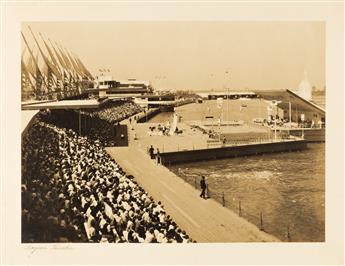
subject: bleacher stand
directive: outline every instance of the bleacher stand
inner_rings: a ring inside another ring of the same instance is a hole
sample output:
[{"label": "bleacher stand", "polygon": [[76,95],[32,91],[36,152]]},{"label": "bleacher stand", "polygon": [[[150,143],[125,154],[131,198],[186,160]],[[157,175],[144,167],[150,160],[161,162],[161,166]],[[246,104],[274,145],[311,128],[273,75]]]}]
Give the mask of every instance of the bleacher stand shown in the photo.
[{"label": "bleacher stand", "polygon": [[[99,109],[86,109],[81,111],[81,134],[91,139],[101,141],[103,146],[117,146],[116,136],[120,132],[117,127],[119,122],[142,111],[142,108],[138,105],[129,101],[122,101],[118,100],[114,101],[109,100]],[[79,110],[52,110],[47,116],[41,117],[45,122],[54,124],[63,127],[71,129],[77,132],[79,131]]]},{"label": "bleacher stand", "polygon": [[[148,243],[182,243],[193,242],[185,232],[181,230],[178,226],[165,211],[161,202],[156,203],[138,184],[133,176],[127,175],[115,161],[106,153],[102,142],[94,136],[79,136],[74,129],[63,127],[57,123],[50,112],[42,112],[36,116],[32,126],[22,139],[22,243],[86,242],[110,242],[117,243],[121,242]],[[113,106],[104,110],[89,113],[93,116],[114,122],[137,110],[129,111],[131,105],[126,105],[126,110],[114,115],[117,107]],[[61,122],[67,123],[68,113],[64,120],[61,115]]]}]

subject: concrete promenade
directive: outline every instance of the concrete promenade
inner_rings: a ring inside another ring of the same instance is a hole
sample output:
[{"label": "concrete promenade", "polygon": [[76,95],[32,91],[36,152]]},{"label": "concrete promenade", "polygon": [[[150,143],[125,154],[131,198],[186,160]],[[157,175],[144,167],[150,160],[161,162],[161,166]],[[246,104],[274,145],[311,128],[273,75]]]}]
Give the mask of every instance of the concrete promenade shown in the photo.
[{"label": "concrete promenade", "polygon": [[211,199],[205,200],[199,197],[200,192],[170,171],[165,167],[161,165],[157,165],[155,161],[150,159],[149,156],[140,144],[138,140],[134,140],[133,131],[129,129],[130,147],[114,147],[106,148],[107,152],[115,159],[128,174],[132,174],[140,185],[154,198],[156,202],[161,201],[167,212],[181,228],[187,232],[189,236],[198,242],[273,242],[280,240],[260,230],[255,226],[228,209]]}]

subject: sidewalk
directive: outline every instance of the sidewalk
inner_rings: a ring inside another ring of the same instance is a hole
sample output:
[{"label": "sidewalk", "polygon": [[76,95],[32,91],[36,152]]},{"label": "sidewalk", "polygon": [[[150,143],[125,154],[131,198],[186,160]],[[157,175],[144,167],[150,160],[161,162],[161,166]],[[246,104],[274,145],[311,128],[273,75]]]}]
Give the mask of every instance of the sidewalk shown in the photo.
[{"label": "sidewalk", "polygon": [[199,242],[268,242],[279,241],[278,239],[260,230],[255,226],[215,201],[211,199],[205,200],[199,197],[200,192],[177,176],[162,165],[157,165],[155,161],[150,159],[143,149],[139,147],[139,142],[130,138],[130,147],[118,147],[106,148],[107,152],[115,159],[128,174],[132,174],[140,185],[154,198],[156,202],[161,201],[167,212],[181,228],[187,232],[191,238]]}]

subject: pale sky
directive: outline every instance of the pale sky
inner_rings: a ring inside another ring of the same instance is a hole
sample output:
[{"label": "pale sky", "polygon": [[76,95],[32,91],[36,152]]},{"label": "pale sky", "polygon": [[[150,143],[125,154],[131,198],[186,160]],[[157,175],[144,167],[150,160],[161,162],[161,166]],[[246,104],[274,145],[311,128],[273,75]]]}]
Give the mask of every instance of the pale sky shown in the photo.
[{"label": "pale sky", "polygon": [[46,38],[54,40],[72,52],[77,54],[94,76],[99,75],[98,69],[110,69],[114,80],[133,78],[140,80],[149,80],[155,87],[173,89],[220,89],[226,87],[233,89],[262,89],[285,88],[296,89],[303,78],[306,70],[310,84],[320,88],[325,87],[325,24],[321,22],[31,22],[22,24],[22,31],[32,46],[34,42],[26,25],[30,25],[39,40],[39,31]]}]

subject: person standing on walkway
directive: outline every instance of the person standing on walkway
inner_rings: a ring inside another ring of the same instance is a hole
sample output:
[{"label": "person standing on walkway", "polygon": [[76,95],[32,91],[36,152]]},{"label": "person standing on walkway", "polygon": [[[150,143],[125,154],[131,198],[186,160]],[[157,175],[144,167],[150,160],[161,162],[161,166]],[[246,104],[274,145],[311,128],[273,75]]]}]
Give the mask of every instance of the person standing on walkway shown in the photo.
[{"label": "person standing on walkway", "polygon": [[151,146],[149,149],[150,158],[153,159],[154,159],[154,149],[152,145]]},{"label": "person standing on walkway", "polygon": [[202,177],[200,181],[201,192],[200,197],[204,198],[205,200],[206,198],[206,193],[205,195],[207,184],[206,186],[205,176],[202,176]]},{"label": "person standing on walkway", "polygon": [[159,148],[157,148],[156,158],[157,160],[157,164],[160,164],[161,162],[161,160]]}]

